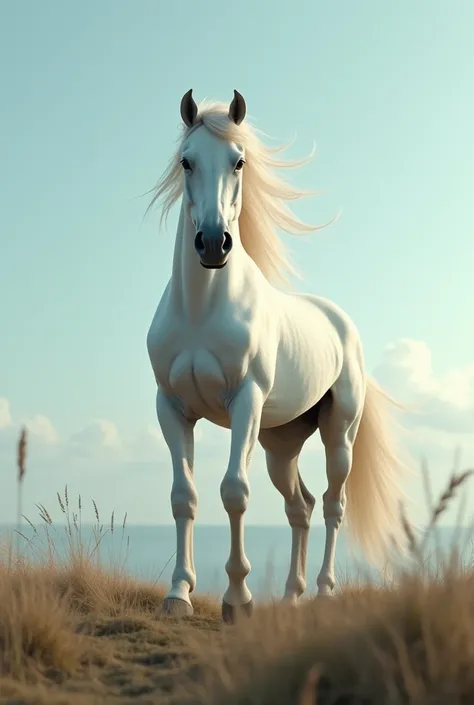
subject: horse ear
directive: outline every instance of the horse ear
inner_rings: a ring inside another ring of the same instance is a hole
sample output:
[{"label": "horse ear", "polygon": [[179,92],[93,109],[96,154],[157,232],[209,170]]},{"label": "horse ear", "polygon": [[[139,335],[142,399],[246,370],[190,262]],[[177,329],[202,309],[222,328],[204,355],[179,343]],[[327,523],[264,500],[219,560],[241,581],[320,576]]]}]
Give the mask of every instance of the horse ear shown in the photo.
[{"label": "horse ear", "polygon": [[197,106],[192,96],[192,88],[189,91],[185,93],[181,101],[180,108],[181,117],[186,126],[191,127],[193,126],[198,112]]},{"label": "horse ear", "polygon": [[234,90],[234,97],[230,105],[229,110],[229,117],[236,125],[240,125],[244,119],[246,114],[246,105],[245,101],[243,97],[238,91]]}]

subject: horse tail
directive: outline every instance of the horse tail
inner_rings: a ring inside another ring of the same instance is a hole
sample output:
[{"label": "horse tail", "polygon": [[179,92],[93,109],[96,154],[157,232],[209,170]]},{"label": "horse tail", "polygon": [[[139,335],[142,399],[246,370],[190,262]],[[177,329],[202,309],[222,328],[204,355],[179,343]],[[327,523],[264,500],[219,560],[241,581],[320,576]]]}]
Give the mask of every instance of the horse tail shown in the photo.
[{"label": "horse tail", "polygon": [[347,520],[351,537],[358,543],[366,557],[378,564],[387,554],[391,546],[400,547],[402,543],[402,528],[400,503],[404,495],[401,489],[401,480],[405,466],[400,454],[393,430],[395,421],[391,413],[391,406],[403,407],[386,394],[373,379],[367,378],[366,395],[362,417],[354,445],[352,468],[346,483],[347,511]]}]

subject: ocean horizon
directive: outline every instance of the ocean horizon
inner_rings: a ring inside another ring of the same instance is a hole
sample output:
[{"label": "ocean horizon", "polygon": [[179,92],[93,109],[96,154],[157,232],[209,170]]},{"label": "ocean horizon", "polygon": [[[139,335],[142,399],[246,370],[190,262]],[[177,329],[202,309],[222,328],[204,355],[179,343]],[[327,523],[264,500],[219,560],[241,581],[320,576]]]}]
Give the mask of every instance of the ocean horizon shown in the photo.
[{"label": "ocean horizon", "polygon": [[[171,524],[116,526],[113,533],[105,526],[97,549],[97,527],[84,523],[80,528],[81,542],[93,561],[98,562],[104,569],[118,571],[142,581],[169,585],[174,567],[175,541],[175,527]],[[255,597],[280,597],[283,593],[289,565],[291,545],[291,529],[286,525],[248,525],[245,529],[245,549],[252,568],[247,582]],[[227,586],[226,563],[230,548],[229,525],[210,525],[196,524],[194,532],[194,554],[197,577],[196,594],[222,595]],[[55,559],[61,561],[67,559],[69,540],[77,546],[79,534],[74,528],[70,537],[66,525],[36,526],[36,532],[26,522],[21,525],[22,536],[17,535],[15,526],[11,524],[0,525],[0,540],[6,545],[11,541],[18,545],[23,556],[35,563],[47,562],[50,551],[49,544],[53,545]],[[344,528],[339,535],[336,556],[336,583],[380,583],[383,579],[381,571],[370,565],[352,545]],[[464,565],[472,564],[474,553],[471,529],[443,526],[436,529],[427,542],[425,554],[428,564],[434,568],[444,556],[448,556],[452,546],[456,546]],[[311,527],[308,550],[307,575],[307,594],[316,592],[316,580],[323,558],[325,535],[325,526],[317,525]]]}]

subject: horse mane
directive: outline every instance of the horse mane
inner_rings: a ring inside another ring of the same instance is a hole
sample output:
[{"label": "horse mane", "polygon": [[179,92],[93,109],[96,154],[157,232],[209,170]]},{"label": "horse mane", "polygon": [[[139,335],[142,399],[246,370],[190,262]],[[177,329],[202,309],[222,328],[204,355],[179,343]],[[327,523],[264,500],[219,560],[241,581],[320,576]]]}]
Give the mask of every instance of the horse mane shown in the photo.
[{"label": "horse mane", "polygon": [[153,196],[146,212],[157,202],[163,203],[160,224],[166,221],[172,207],[183,194],[183,175],[180,163],[182,145],[190,133],[198,126],[202,125],[218,138],[239,143],[245,148],[246,162],[243,179],[242,208],[239,220],[239,229],[243,247],[259,268],[267,280],[273,283],[286,282],[291,274],[297,274],[283,243],[276,233],[276,228],[291,234],[303,234],[325,227],[305,224],[294,215],[286,202],[313,195],[314,192],[298,189],[276,174],[275,169],[292,169],[312,160],[314,149],[307,158],[296,161],[281,161],[276,155],[284,151],[289,145],[271,148],[263,144],[258,135],[258,131],[246,120],[238,126],[228,119],[228,104],[206,102],[200,104],[196,124],[191,128],[182,125],[182,132],[178,139],[178,147],[161,178],[152,190]]}]

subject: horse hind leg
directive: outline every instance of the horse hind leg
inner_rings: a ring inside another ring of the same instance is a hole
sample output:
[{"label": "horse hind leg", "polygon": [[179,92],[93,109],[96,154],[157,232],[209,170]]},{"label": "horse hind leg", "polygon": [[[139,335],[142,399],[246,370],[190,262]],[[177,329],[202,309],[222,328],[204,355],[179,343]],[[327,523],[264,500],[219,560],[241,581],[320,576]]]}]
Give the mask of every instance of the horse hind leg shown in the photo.
[{"label": "horse hind leg", "polygon": [[306,589],[306,577],[307,555],[311,516],[315,505],[315,498],[306,488],[298,471],[297,488],[293,503],[285,502],[285,508],[288,520],[292,530],[292,546],[290,567],[285,589],[284,599],[293,603],[297,602]]},{"label": "horse hind leg", "polygon": [[292,533],[292,540],[290,566],[285,586],[284,600],[295,605],[306,589],[307,552],[311,517],[315,503],[315,498],[307,491],[303,492],[301,481],[297,466],[297,459],[286,463],[281,458],[277,459],[267,453],[267,465],[271,480],[284,497],[285,501],[285,510]]},{"label": "horse hind leg", "polygon": [[298,459],[302,446],[314,429],[297,420],[283,427],[261,431],[260,436],[260,442],[266,452],[266,457],[268,472],[273,484],[281,493],[285,501],[285,511],[292,530],[292,542],[290,566],[285,588],[284,600],[296,604],[306,588],[306,575],[307,551],[311,516],[315,503],[315,499],[304,485],[298,470]]},{"label": "horse hind leg", "polygon": [[318,595],[324,596],[331,595],[335,585],[335,555],[338,532],[344,517],[346,501],[345,492],[345,485],[352,466],[353,447],[362,415],[365,395],[365,387],[363,378],[360,374],[350,378],[346,375],[340,377],[331,390],[331,401],[322,406],[319,417],[320,432],[326,455],[326,468],[328,487],[323,496],[323,512],[326,529],[326,536],[323,562],[317,579]]}]

